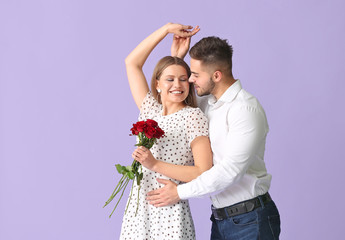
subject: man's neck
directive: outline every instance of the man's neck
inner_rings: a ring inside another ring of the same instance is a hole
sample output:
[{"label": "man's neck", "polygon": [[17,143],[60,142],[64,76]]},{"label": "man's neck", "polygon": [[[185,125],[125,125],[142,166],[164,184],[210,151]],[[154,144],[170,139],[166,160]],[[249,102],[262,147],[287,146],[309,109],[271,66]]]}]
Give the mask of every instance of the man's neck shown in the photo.
[{"label": "man's neck", "polygon": [[236,81],[233,77],[229,77],[225,79],[222,79],[220,82],[216,83],[216,85],[213,91],[212,92],[212,96],[213,94],[216,98],[218,100],[230,86],[236,82]]}]

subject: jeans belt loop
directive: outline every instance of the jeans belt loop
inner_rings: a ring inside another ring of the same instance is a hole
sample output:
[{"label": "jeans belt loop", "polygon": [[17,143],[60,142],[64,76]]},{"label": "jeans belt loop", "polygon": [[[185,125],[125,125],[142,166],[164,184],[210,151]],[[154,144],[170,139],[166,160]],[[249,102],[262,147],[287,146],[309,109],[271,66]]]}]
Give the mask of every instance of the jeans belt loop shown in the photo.
[{"label": "jeans belt loop", "polygon": [[258,195],[258,199],[260,203],[262,209],[263,208],[265,207],[264,204],[266,198],[259,196]]}]

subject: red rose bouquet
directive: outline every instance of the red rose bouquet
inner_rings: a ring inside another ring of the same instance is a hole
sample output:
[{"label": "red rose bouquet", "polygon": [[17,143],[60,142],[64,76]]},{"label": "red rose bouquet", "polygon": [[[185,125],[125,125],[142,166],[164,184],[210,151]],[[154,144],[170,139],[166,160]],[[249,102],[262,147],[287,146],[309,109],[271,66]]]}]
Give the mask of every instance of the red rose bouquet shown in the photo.
[{"label": "red rose bouquet", "polygon": [[[103,207],[107,206],[115,197],[118,193],[122,192],[114,208],[109,217],[110,218],[115,210],[121,199],[128,184],[130,180],[133,180],[131,190],[130,196],[126,207],[125,214],[127,211],[127,209],[131,200],[134,181],[136,178],[136,183],[139,187],[138,188],[138,193],[137,206],[136,213],[137,213],[139,202],[138,204],[139,199],[140,183],[143,177],[142,168],[141,164],[135,160],[134,160],[130,166],[123,166],[119,164],[115,165],[118,172],[123,175],[112,194]],[[149,149],[154,145],[158,139],[164,136],[164,131],[159,127],[157,122],[148,118],[146,121],[139,121],[132,125],[134,126],[130,129],[132,133],[131,135],[137,135],[139,142],[134,146],[143,146]]]}]

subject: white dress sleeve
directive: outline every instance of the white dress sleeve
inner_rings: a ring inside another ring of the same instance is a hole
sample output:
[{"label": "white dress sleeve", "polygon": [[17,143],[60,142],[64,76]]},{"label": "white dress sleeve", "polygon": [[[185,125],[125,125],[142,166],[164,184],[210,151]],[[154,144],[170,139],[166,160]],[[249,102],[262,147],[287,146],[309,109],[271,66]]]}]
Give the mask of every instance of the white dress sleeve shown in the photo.
[{"label": "white dress sleeve", "polygon": [[140,110],[139,119],[140,121],[150,119],[152,119],[154,115],[155,115],[159,114],[162,108],[162,105],[155,99],[150,91],[149,91],[145,97],[141,105]]},{"label": "white dress sleeve", "polygon": [[187,140],[189,144],[189,146],[196,137],[203,136],[208,136],[208,120],[204,113],[198,108],[190,108],[190,110],[187,117],[186,123],[185,130],[187,134]]}]

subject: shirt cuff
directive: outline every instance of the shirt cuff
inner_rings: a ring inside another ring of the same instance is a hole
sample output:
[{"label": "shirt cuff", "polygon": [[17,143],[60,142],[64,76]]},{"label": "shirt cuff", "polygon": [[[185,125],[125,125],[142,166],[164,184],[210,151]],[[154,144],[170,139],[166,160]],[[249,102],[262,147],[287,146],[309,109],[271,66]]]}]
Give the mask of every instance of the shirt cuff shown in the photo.
[{"label": "shirt cuff", "polygon": [[181,184],[177,186],[177,192],[179,196],[179,197],[181,200],[185,200],[189,198],[191,197],[189,196],[191,195],[187,194],[191,192],[188,190],[188,184]]}]

